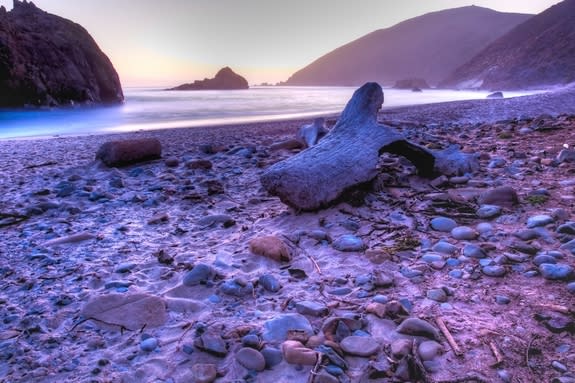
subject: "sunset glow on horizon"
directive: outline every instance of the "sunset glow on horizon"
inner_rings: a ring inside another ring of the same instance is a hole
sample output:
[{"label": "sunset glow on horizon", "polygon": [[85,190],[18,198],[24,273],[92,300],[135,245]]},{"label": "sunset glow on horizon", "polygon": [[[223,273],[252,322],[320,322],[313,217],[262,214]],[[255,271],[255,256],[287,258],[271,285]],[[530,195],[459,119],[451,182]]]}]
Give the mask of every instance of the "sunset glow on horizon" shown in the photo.
[{"label": "sunset glow on horizon", "polygon": [[[391,0],[364,0],[360,2],[318,0],[311,2],[297,0],[288,2],[247,0],[243,1],[225,0],[172,0],[161,2],[150,0],[85,0],[72,2],[68,0],[35,0],[35,4],[43,10],[71,20],[85,27],[114,64],[124,86],[172,86],[213,76],[221,67],[228,66],[246,78],[250,84],[273,83],[287,80],[290,75],[330,51],[375,30],[392,26],[404,20],[430,12],[469,5],[481,6],[505,12],[538,13],[560,1],[554,0],[517,1],[479,0],[462,1],[448,0],[405,0],[399,5]],[[12,7],[12,0],[0,0],[9,11]]]}]

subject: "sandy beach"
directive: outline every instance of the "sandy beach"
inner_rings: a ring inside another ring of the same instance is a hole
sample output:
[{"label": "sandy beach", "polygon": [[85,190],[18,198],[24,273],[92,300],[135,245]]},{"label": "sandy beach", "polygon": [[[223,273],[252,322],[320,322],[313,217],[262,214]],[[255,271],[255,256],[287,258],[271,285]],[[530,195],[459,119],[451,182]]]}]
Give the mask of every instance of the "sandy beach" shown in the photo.
[{"label": "sandy beach", "polygon": [[[473,101],[400,108],[380,113],[379,120],[399,130],[409,139],[431,149],[459,143],[465,153],[478,153],[481,167],[475,174],[426,180],[417,176],[411,163],[386,153],[380,159],[380,172],[371,189],[357,201],[345,201],[322,211],[300,213],[265,192],[258,180],[265,168],[299,152],[276,145],[293,138],[304,120],[89,136],[0,141],[0,306],[0,380],[7,382],[290,382],[575,382],[574,300],[575,296],[575,153],[572,149],[575,125],[575,91],[571,89],[516,99]],[[93,159],[99,147],[106,141],[146,137],[160,139],[163,159],[112,169]]]}]

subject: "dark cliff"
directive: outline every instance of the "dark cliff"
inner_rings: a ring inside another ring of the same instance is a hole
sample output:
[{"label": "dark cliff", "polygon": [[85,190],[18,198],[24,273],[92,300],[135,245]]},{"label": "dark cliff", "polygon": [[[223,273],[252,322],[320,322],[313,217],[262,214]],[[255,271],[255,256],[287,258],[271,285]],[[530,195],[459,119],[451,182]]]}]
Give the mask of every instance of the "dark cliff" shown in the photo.
[{"label": "dark cliff", "polygon": [[0,7],[0,107],[19,107],[27,105],[46,106],[68,105],[78,103],[119,103],[123,101],[123,94],[118,75],[109,59],[100,49],[88,32],[81,26],[71,21],[43,11],[30,2],[15,0],[13,9],[8,13],[4,7]]},{"label": "dark cliff", "polygon": [[224,90],[247,89],[249,88],[247,80],[243,77],[237,74],[229,67],[225,67],[218,71],[214,78],[211,79],[197,80],[192,83],[183,84],[173,88],[168,89],[170,90]]}]

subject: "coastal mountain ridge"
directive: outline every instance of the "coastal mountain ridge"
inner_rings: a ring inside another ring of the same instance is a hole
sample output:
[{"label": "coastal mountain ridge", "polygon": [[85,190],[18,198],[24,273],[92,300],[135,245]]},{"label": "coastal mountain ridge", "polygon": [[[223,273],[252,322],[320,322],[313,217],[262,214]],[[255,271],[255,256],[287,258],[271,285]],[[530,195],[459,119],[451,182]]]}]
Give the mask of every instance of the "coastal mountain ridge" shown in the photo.
[{"label": "coastal mountain ridge", "polygon": [[564,0],[521,24],[495,41],[458,69],[440,84],[443,87],[493,89],[501,90],[522,89],[567,84],[575,81],[575,0]]},{"label": "coastal mountain ridge", "polygon": [[0,107],[19,107],[27,105],[40,106],[70,105],[76,103],[119,103],[123,101],[123,93],[118,75],[109,59],[100,49],[95,41],[82,26],[64,18],[50,14],[38,8],[31,2],[15,0],[13,8],[9,13],[4,7],[0,7]]},{"label": "coastal mountain ridge", "polygon": [[425,79],[432,86],[444,79],[461,65],[469,60],[492,42],[509,31],[514,27],[532,17],[532,15],[513,13],[504,13],[476,6],[466,6],[429,13],[399,23],[389,28],[377,30],[328,53],[292,75],[285,84],[290,85],[358,86],[368,81],[376,81],[385,86],[390,86],[399,80],[416,77]]}]

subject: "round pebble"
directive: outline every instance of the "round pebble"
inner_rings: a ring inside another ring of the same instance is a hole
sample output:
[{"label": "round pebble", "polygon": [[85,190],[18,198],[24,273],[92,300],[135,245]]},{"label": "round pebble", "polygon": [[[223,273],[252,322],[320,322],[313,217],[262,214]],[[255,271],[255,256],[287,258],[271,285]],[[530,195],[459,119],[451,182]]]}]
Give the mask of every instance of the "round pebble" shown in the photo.
[{"label": "round pebble", "polygon": [[483,219],[487,219],[496,217],[500,215],[502,210],[503,209],[499,206],[495,205],[482,205],[476,212],[476,214],[479,218]]},{"label": "round pebble", "polygon": [[475,230],[469,227],[465,226],[458,226],[460,227],[456,227],[451,230],[451,235],[454,239],[461,240],[473,240],[477,238],[478,234]]},{"label": "round pebble", "polygon": [[345,252],[351,252],[364,251],[365,245],[362,240],[358,237],[350,234],[343,235],[333,242],[333,247],[337,250]]},{"label": "round pebble", "polygon": [[441,254],[435,253],[427,253],[423,255],[421,259],[425,262],[428,263],[438,262],[443,261],[443,257]]},{"label": "round pebble", "polygon": [[542,275],[545,279],[552,280],[564,280],[572,278],[574,273],[573,269],[570,265],[564,264],[554,264],[544,263],[539,266],[539,270]]},{"label": "round pebble", "polygon": [[347,353],[347,354],[365,357],[368,357],[375,354],[379,351],[380,347],[379,343],[371,337],[361,336],[348,336],[342,340],[340,344],[343,351]]},{"label": "round pebble", "polygon": [[207,282],[211,277],[213,273],[212,268],[208,265],[200,263],[194,266],[192,270],[187,273],[184,277],[182,283],[187,286],[194,286],[203,283]]},{"label": "round pebble", "polygon": [[463,249],[463,255],[469,258],[481,259],[487,257],[487,255],[483,250],[482,248],[476,245],[470,244],[466,244]]},{"label": "round pebble", "polygon": [[258,351],[252,348],[248,347],[244,347],[236,353],[236,358],[237,362],[249,370],[259,371],[263,371],[265,369],[266,363],[264,356]]},{"label": "round pebble", "polygon": [[141,350],[147,352],[151,352],[155,350],[158,346],[158,341],[155,337],[150,337],[145,339],[140,342],[140,346]]},{"label": "round pebble", "polygon": [[438,241],[432,248],[433,251],[439,253],[451,255],[453,254],[458,250],[457,246],[451,244],[451,243],[443,241]]},{"label": "round pebble", "polygon": [[476,230],[481,234],[485,234],[490,232],[493,231],[494,228],[492,224],[485,222],[483,222],[476,225]]},{"label": "round pebble", "polygon": [[448,275],[453,278],[457,279],[461,279],[463,276],[463,271],[459,270],[452,270],[450,271],[449,271]]},{"label": "round pebble", "polygon": [[425,341],[420,344],[418,348],[418,352],[422,360],[426,361],[431,360],[442,353],[443,349],[442,345],[435,341]]},{"label": "round pebble", "polygon": [[485,275],[493,277],[501,277],[505,276],[506,272],[506,268],[500,265],[489,265],[482,268],[482,271]]},{"label": "round pebble", "polygon": [[554,218],[548,215],[537,215],[535,216],[529,217],[527,223],[527,227],[530,228],[538,227],[547,225],[554,222]]},{"label": "round pebble", "polygon": [[443,232],[449,232],[456,227],[457,227],[457,223],[452,219],[445,217],[437,217],[432,219],[430,223],[433,230]]},{"label": "round pebble", "polygon": [[575,282],[572,282],[567,285],[567,287],[568,291],[573,294],[575,294]]},{"label": "round pebble", "polygon": [[442,288],[439,288],[435,289],[431,289],[426,293],[427,298],[433,300],[437,302],[446,302],[448,299],[446,292]]},{"label": "round pebble", "polygon": [[279,282],[275,276],[271,274],[264,274],[259,277],[258,281],[261,286],[267,291],[272,292],[274,293],[279,291],[281,287],[281,286]]}]

